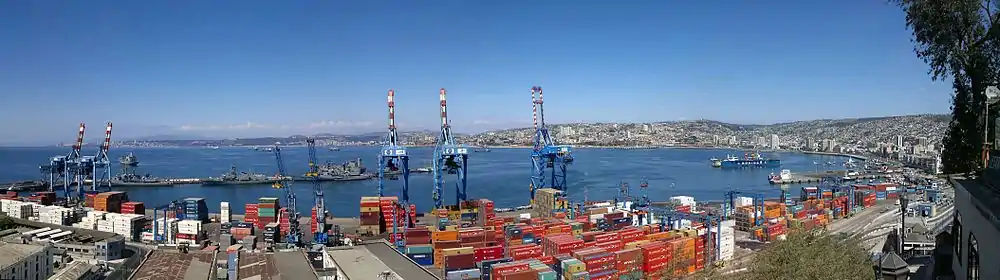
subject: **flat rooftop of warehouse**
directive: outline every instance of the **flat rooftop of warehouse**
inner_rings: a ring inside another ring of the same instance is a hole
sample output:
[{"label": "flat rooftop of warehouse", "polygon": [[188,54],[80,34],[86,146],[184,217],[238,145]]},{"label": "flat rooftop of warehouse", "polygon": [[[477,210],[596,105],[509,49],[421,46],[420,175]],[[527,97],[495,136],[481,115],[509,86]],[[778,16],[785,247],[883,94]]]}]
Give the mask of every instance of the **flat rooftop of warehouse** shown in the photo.
[{"label": "flat rooftop of warehouse", "polygon": [[214,269],[212,262],[215,252],[192,251],[186,254],[164,250],[155,250],[144,263],[140,266],[132,279],[140,280],[159,279],[206,279]]},{"label": "flat rooftop of warehouse", "polygon": [[408,280],[438,280],[440,279],[406,258],[397,251],[384,242],[376,242],[361,246],[332,248],[328,248],[327,251],[349,280],[363,280],[372,279],[384,271],[391,271],[398,275],[403,276]]}]

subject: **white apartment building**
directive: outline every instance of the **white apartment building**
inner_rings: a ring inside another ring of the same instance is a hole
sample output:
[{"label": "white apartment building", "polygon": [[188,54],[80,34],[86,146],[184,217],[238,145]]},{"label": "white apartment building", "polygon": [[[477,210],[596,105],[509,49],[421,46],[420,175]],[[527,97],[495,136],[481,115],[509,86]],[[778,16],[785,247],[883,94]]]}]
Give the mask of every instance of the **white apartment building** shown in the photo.
[{"label": "white apartment building", "polygon": [[776,134],[772,134],[770,137],[770,147],[773,149],[780,149],[780,139],[778,135]]},{"label": "white apartment building", "polygon": [[53,274],[52,265],[53,248],[50,246],[45,246],[28,244],[8,243],[0,243],[0,279],[9,279],[42,280],[47,279]]},{"label": "white apartment building", "polygon": [[952,269],[957,280],[970,279],[1000,279],[1000,259],[1000,151],[994,149],[990,155],[988,168],[984,171],[981,177],[976,179],[956,179],[952,181],[955,186],[955,212],[952,230],[954,246],[952,265]]}]

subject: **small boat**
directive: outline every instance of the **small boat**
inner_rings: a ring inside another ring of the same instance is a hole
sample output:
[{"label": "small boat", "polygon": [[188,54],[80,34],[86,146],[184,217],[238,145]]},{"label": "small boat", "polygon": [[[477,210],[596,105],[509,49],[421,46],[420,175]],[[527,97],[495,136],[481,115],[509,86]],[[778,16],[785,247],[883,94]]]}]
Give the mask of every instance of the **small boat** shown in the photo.
[{"label": "small boat", "polygon": [[720,168],[722,165],[722,160],[712,157],[710,160],[712,167]]},{"label": "small boat", "polygon": [[331,151],[340,151],[340,148],[338,147],[329,147],[328,150]]}]

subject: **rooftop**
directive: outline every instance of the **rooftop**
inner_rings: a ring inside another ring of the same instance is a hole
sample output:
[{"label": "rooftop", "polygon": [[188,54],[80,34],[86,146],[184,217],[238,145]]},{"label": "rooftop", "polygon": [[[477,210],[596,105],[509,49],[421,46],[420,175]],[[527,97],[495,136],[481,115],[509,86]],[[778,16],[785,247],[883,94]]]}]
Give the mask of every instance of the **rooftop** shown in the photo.
[{"label": "rooftop", "polygon": [[990,221],[997,230],[1000,230],[1000,201],[1000,176],[993,176],[985,174],[980,180],[972,179],[953,179],[954,183],[969,192],[970,196],[974,202],[973,205],[986,219]]},{"label": "rooftop", "polygon": [[280,279],[275,263],[273,255],[268,255],[264,254],[241,251],[238,261],[239,265],[237,273],[239,279],[248,279],[248,278],[264,280],[273,279]]},{"label": "rooftop", "polygon": [[376,275],[385,271],[390,271],[389,267],[377,258],[364,246],[356,246],[352,247],[328,248],[327,251],[344,275],[350,280],[374,279]]},{"label": "rooftop", "polygon": [[6,269],[6,268],[19,262],[23,259],[33,254],[43,251],[45,247],[44,246],[27,244],[13,243],[0,243],[0,270]]},{"label": "rooftop", "polygon": [[439,278],[435,276],[412,261],[384,242],[377,242],[364,245],[365,248],[369,251],[383,263],[391,267],[394,272],[399,275],[405,275],[407,280],[438,280]]},{"label": "rooftop", "polygon": [[201,280],[214,271],[212,268],[212,261],[216,252],[192,251],[186,254],[173,251],[159,250],[155,250],[149,257],[139,268],[133,279],[140,280],[169,280],[194,279]]},{"label": "rooftop", "polygon": [[93,265],[83,261],[73,261],[64,268],[55,273],[52,277],[48,278],[50,280],[76,280],[80,279],[87,273],[97,268]]},{"label": "rooftop", "polygon": [[398,275],[405,275],[407,280],[438,280],[439,278],[408,259],[386,243],[382,242],[376,242],[359,246],[335,248],[328,248],[327,251],[349,280],[371,279],[383,272],[387,271],[391,271]]}]

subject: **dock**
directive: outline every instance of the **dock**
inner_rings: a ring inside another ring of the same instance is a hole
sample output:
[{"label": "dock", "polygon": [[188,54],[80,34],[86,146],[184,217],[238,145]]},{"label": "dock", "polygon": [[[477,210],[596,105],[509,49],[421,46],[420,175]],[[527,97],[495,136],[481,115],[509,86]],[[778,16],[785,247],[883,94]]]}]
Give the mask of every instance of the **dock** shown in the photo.
[{"label": "dock", "polygon": [[796,173],[791,173],[789,178],[785,179],[772,179],[768,182],[773,185],[800,184],[817,183],[821,182],[823,178],[830,177],[834,177],[843,178],[847,181],[856,180],[861,180],[880,179],[885,177],[885,174],[873,173],[863,173],[853,176],[847,176],[847,171],[828,171],[824,172]]}]

